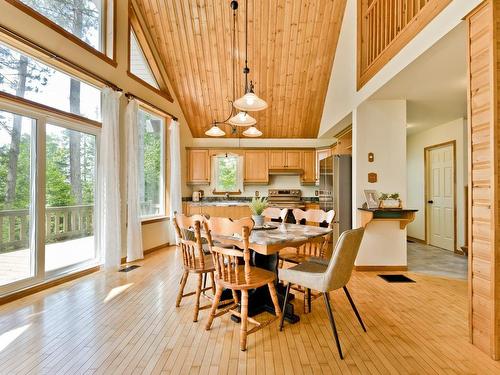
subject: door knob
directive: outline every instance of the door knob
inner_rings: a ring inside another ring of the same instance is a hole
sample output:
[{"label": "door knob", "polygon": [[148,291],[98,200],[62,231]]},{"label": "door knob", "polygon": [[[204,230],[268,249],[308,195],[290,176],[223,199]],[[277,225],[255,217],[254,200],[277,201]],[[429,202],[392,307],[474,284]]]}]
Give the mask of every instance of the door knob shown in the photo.
[{"label": "door knob", "polygon": [[426,203],[433,204],[434,203],[433,200],[430,200]]}]

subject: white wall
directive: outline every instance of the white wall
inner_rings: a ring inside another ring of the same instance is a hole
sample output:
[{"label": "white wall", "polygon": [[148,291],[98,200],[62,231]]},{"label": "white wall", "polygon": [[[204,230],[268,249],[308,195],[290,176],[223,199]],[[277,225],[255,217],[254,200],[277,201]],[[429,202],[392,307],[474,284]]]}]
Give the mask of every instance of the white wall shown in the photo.
[{"label": "white wall", "polygon": [[366,100],[404,68],[408,65],[450,31],[457,26],[466,15],[482,2],[482,0],[454,0],[373,77],[361,90],[357,91],[356,78],[357,30],[357,0],[347,0],[347,3],[329,85],[319,132],[319,136],[323,135],[343,119],[359,105]]},{"label": "white wall", "polygon": [[[354,227],[359,227],[361,223],[358,209],[365,201],[364,190],[376,190],[380,192],[399,192],[402,200],[406,202],[406,100],[375,100],[363,102],[353,113],[353,215]],[[356,266],[407,266],[406,230],[401,230],[397,221],[390,222],[372,222],[367,227],[356,262]],[[369,183],[367,176],[371,171],[377,173],[379,180],[375,183]],[[368,152],[374,153],[374,162],[368,162]]]},{"label": "white wall", "polygon": [[425,240],[425,183],[424,176],[425,172],[424,157],[424,149],[427,147],[451,141],[456,141],[456,172],[457,214],[457,247],[463,246],[465,242],[464,236],[465,204],[465,199],[464,188],[467,184],[468,177],[467,172],[467,149],[466,120],[462,119],[458,119],[448,123],[440,125],[425,131],[412,135],[407,138],[407,167],[409,172],[407,181],[408,191],[408,197],[407,206],[418,209],[415,221],[408,226],[408,236],[423,240]]}]

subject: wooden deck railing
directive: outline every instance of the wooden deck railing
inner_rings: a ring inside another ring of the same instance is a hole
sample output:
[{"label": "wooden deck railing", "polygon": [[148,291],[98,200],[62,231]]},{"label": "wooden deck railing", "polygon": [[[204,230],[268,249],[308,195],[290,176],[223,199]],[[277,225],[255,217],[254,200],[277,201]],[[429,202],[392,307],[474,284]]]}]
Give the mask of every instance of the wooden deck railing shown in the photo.
[{"label": "wooden deck railing", "polygon": [[[46,207],[45,223],[45,238],[47,243],[63,240],[80,238],[93,235],[93,227],[94,205],[76,205],[78,206],[54,207]],[[28,248],[29,240],[29,230],[30,216],[28,208],[21,210],[8,210],[0,211],[0,253]]]},{"label": "wooden deck railing", "polygon": [[359,13],[358,22],[358,88],[362,87],[369,80],[416,35],[437,15],[449,4],[452,0],[358,0]]}]

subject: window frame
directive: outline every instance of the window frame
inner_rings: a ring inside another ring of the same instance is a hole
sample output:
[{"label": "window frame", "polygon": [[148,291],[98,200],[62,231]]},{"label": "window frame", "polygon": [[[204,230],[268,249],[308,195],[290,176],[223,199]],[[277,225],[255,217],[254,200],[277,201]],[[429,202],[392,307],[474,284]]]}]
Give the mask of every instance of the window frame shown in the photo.
[{"label": "window frame", "polygon": [[163,113],[154,109],[145,103],[139,100],[139,111],[142,111],[162,120],[163,128],[162,134],[163,140],[160,158],[161,164],[160,169],[161,173],[160,180],[160,186],[162,190],[160,194],[161,201],[160,204],[163,208],[163,213],[155,215],[140,216],[140,220],[142,225],[163,221],[168,219],[167,211],[168,203],[168,190],[167,186],[168,168],[168,125],[170,118]]},{"label": "window frame", "polygon": [[[93,47],[59,25],[41,13],[18,0],[4,0],[8,3],[27,15],[35,19],[79,46],[112,66],[117,67],[116,54],[116,33],[117,25],[116,16],[117,0],[102,0],[101,29],[102,27],[101,35],[102,51]],[[112,15],[112,20],[107,19],[110,14]],[[108,35],[111,29],[113,35]]]},{"label": "window frame", "polygon": [[[34,242],[33,247],[35,248],[32,267],[34,271],[33,276],[0,286],[0,299],[11,294],[15,294],[21,290],[50,282],[59,278],[85,271],[100,266],[103,262],[103,253],[98,241],[96,233],[97,222],[96,217],[96,210],[94,210],[94,237],[95,255],[94,259],[87,260],[49,271],[45,271],[45,227],[46,223],[45,216],[45,198],[46,170],[45,166],[46,152],[45,148],[46,140],[46,125],[50,124],[96,136],[96,165],[98,165],[100,156],[99,150],[100,146],[101,131],[100,127],[93,126],[86,121],[82,121],[66,114],[59,114],[34,106],[29,103],[7,99],[0,96],[0,110],[31,118],[36,121],[36,128],[32,140],[35,144],[35,160],[33,165],[37,169],[34,171],[35,179],[33,183],[36,188],[36,199],[32,202],[35,215],[33,220]],[[97,189],[98,180],[96,180],[96,188],[94,206],[99,207],[100,199]],[[99,177],[96,169],[96,179]]]},{"label": "window frame", "polygon": [[[243,167],[244,169],[243,160],[243,156],[237,153],[225,152],[221,153],[216,153],[211,156],[212,160],[211,161],[212,166],[211,170],[212,176],[211,180],[212,181],[212,193],[215,195],[222,195],[224,194],[237,195],[241,194],[244,184]],[[236,183],[236,190],[231,191],[227,191],[217,190],[218,184],[217,177],[219,176],[217,158],[222,157],[230,157],[228,156],[237,158]]]},{"label": "window frame", "polygon": [[[95,120],[76,114],[69,112],[44,104],[8,93],[4,91],[0,90],[0,99],[5,99],[10,102],[14,102],[45,112],[49,112],[55,115],[73,119],[73,120],[86,123],[89,125],[100,128],[103,124],[99,121]],[[103,85],[99,85],[73,73],[64,68],[64,65],[60,64],[53,64],[40,58],[34,54],[20,48],[9,41],[8,38],[4,38],[0,37],[0,42],[4,44],[9,48],[38,62],[47,66],[48,67],[68,76],[80,81],[101,91],[101,116],[102,114],[102,93]]]},{"label": "window frame", "polygon": [[[152,51],[153,50],[149,42],[142,29],[139,19],[131,1],[129,0],[128,34],[127,35],[128,40],[127,63],[127,75],[134,80],[150,90],[163,97],[172,103],[174,102],[166,83],[167,82]],[[159,89],[151,85],[131,72],[131,32],[133,31],[140,47],[148,63],[153,76],[157,82]],[[147,58],[151,55],[151,61]]]}]

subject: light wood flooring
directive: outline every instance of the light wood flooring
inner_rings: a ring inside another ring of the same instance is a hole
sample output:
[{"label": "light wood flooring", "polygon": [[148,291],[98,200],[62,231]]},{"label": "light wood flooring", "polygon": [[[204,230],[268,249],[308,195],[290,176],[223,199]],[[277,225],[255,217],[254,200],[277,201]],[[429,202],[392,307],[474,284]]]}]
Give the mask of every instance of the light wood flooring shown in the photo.
[{"label": "light wood flooring", "polygon": [[[249,337],[247,353],[239,351],[239,325],[230,321],[228,316],[216,320],[211,331],[204,331],[207,310],[201,311],[199,323],[192,323],[192,299],[186,298],[180,308],[174,308],[180,274],[178,253],[173,247],[149,255],[140,268],[128,273],[102,271],[0,307],[0,374],[197,374],[274,374],[343,373],[348,374],[451,373],[500,374],[500,365],[467,342],[467,282],[409,273],[417,282],[413,284],[388,284],[373,273],[354,273],[349,288],[367,326],[368,333],[362,331],[344,295],[339,292],[332,293],[334,311],[345,356],[344,362],[339,359],[322,299],[314,300],[312,314],[301,315],[301,321],[294,325],[286,324],[283,332],[279,332],[276,323]],[[299,296],[297,310],[303,311]],[[193,278],[187,286],[195,286]]]}]

